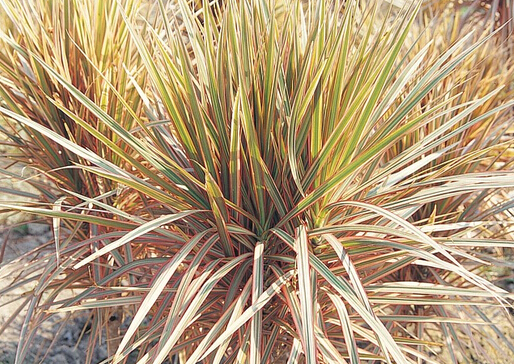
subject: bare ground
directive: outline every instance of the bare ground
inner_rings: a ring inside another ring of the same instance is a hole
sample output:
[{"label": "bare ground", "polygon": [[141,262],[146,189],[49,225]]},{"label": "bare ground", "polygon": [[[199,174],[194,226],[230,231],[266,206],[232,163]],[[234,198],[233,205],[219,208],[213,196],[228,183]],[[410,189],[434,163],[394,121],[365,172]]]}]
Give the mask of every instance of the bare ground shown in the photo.
[{"label": "bare ground", "polygon": [[[3,253],[3,259],[0,265],[0,330],[4,325],[8,324],[7,328],[0,334],[0,364],[10,364],[15,363],[16,351],[20,343],[20,333],[26,313],[26,308],[17,313],[23,300],[18,299],[36,284],[26,284],[12,289],[6,290],[9,285],[17,278],[16,261],[21,257],[22,265],[24,259],[28,261],[28,257],[23,255],[28,252],[45,244],[52,239],[52,234],[47,226],[39,224],[28,224],[18,231],[4,232],[1,237],[0,248]],[[88,330],[88,314],[75,317],[63,325],[63,316],[56,316],[40,325],[36,334],[29,346],[29,354],[22,364],[42,363],[47,364],[82,364],[85,360],[85,353],[89,338]],[[107,348],[104,342],[93,354],[93,363],[99,363],[107,358]],[[14,314],[14,319],[9,325],[8,322]]]}]

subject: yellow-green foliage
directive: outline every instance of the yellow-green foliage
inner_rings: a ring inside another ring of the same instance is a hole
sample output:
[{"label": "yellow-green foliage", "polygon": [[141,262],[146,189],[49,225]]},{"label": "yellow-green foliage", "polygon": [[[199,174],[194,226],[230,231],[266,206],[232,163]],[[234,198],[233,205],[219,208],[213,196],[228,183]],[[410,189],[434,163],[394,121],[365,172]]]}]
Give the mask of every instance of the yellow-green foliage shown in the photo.
[{"label": "yellow-green foliage", "polygon": [[[141,61],[131,40],[117,2],[101,2],[83,0],[29,1],[16,0],[2,3],[3,12],[13,23],[1,39],[0,66],[3,76],[0,80],[0,97],[6,107],[15,112],[38,122],[58,134],[96,153],[101,157],[124,168],[131,169],[114,154],[112,146],[107,147],[100,143],[87,132],[87,128],[94,128],[122,150],[124,146],[110,130],[104,127],[84,105],[71,96],[69,92],[47,69],[52,69],[113,118],[123,127],[129,130],[134,127],[135,120],[123,103],[130,104],[132,114],[142,115],[143,104],[141,95],[146,87]],[[19,148],[14,159],[51,176],[56,186],[93,196],[110,189],[110,180],[97,177],[76,168],[75,164],[88,163],[44,136],[6,119],[6,132],[10,143]],[[127,18],[133,19],[138,4],[131,0],[118,2],[125,10]],[[86,127],[80,126],[66,109],[88,121]],[[52,202],[57,196],[43,187],[45,193]]]},{"label": "yellow-green foliage", "polygon": [[[510,205],[490,207],[491,198],[514,185],[506,140],[512,120],[512,64],[502,43],[488,31],[469,33],[466,24],[427,22],[429,12],[418,3],[403,9],[356,1],[275,2],[260,0],[194,4],[183,0],[141,6],[130,1],[109,3],[83,0],[38,1],[29,10],[25,2],[0,2],[17,22],[17,34],[0,36],[5,48],[0,53],[1,112],[9,126],[3,132],[20,152],[19,161],[48,174],[50,187],[36,185],[44,194],[40,204],[24,205],[2,202],[0,207],[51,218],[55,227],[55,251],[31,265],[45,268],[27,302],[31,322],[40,322],[56,312],[91,311],[93,339],[108,325],[109,313],[123,306],[133,320],[109,350],[109,362],[121,363],[134,351],[142,363],[161,363],[177,354],[185,363],[269,363],[282,362],[333,363],[392,362],[400,364],[428,362],[439,341],[463,355],[482,355],[481,347],[470,354],[471,343],[495,350],[514,350],[507,337],[493,326],[498,338],[483,337],[484,305],[501,306],[509,296],[478,273],[487,262],[502,263],[487,248],[512,248],[508,235],[481,234],[489,220],[500,218]],[[58,291],[77,287],[83,290],[68,300],[55,301]],[[28,355],[30,344],[19,346],[19,361]],[[28,344],[35,330],[23,334]]]}]

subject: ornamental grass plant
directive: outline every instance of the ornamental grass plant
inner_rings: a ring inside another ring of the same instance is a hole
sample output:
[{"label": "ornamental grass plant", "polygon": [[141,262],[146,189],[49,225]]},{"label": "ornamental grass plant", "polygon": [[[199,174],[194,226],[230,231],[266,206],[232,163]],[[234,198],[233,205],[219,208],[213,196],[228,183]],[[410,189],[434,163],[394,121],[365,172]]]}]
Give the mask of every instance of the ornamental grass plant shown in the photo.
[{"label": "ornamental grass plant", "polygon": [[[508,217],[513,202],[504,196],[514,185],[511,150],[512,116],[512,67],[507,48],[491,31],[454,31],[449,24],[430,21],[420,4],[398,8],[356,1],[274,1],[172,2],[98,2],[86,0],[0,1],[13,24],[0,35],[0,112],[5,143],[16,152],[3,157],[45,176],[28,180],[39,192],[30,203],[16,204],[4,199],[0,204],[2,211],[21,211],[49,220],[55,237],[21,272],[8,289],[24,282],[37,281],[36,287],[19,300],[28,311],[18,347],[17,363],[24,363],[39,323],[58,313],[90,312],[90,354],[103,335],[111,335],[108,363],[126,363],[131,353],[138,363],[162,363],[174,357],[182,363],[439,363],[435,352],[444,344],[454,361],[513,356],[514,345],[487,314],[492,307],[508,322],[511,295],[486,279],[489,264],[504,264],[494,249],[514,247]],[[112,331],[108,320],[122,309],[130,324]],[[2,173],[16,179],[11,166]],[[69,298],[60,294],[71,289],[76,293]],[[497,337],[484,333],[487,326]]]}]

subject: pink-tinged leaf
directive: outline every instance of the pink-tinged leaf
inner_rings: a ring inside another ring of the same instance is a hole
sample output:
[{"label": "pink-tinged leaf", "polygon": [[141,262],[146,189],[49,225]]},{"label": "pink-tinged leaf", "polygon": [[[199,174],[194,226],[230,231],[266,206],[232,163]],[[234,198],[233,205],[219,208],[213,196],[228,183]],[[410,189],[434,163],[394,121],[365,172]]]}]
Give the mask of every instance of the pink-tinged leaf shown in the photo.
[{"label": "pink-tinged leaf", "polygon": [[295,247],[297,255],[296,261],[298,272],[298,279],[300,306],[302,323],[302,333],[301,340],[306,359],[308,363],[318,363],[317,355],[316,338],[314,334],[314,321],[313,294],[311,290],[310,272],[311,270],[309,259],[309,241],[305,226],[302,226],[297,229],[297,237],[295,240]]}]

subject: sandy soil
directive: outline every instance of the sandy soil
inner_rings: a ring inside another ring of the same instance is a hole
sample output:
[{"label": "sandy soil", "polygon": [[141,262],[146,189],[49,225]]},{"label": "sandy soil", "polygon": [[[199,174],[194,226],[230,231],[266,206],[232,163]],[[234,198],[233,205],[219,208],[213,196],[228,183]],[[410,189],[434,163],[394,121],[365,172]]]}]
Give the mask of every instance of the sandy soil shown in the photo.
[{"label": "sandy soil", "polygon": [[[62,316],[56,316],[41,325],[30,346],[30,352],[23,364],[41,363],[48,364],[84,364],[85,352],[89,338],[87,330],[87,314],[75,317],[65,325],[61,325]],[[24,285],[8,291],[4,291],[16,276],[16,266],[15,261],[26,253],[46,243],[52,239],[52,233],[47,226],[40,224],[29,224],[8,235],[5,229],[0,239],[0,249],[4,249],[3,260],[0,265],[0,328],[5,325],[10,318],[20,306],[21,301],[16,299],[32,288],[30,284]],[[20,332],[25,316],[26,310],[22,310],[8,327],[0,335],[0,364],[8,364],[15,363],[16,350],[20,341]],[[107,358],[107,348],[104,342],[94,353],[94,363],[99,363]]]}]

